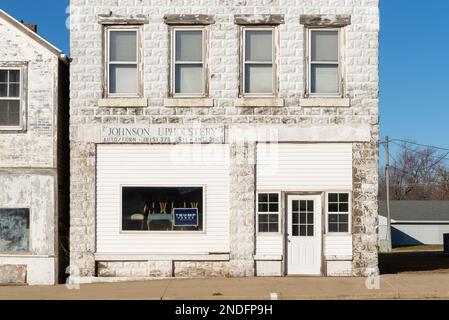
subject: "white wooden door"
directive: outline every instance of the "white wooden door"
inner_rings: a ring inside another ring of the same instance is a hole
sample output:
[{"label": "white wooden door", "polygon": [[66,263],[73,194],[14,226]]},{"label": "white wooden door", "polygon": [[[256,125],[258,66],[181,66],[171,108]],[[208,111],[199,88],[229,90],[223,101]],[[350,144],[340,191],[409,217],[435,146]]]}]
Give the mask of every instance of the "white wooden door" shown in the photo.
[{"label": "white wooden door", "polygon": [[321,275],[322,251],[321,196],[315,196],[288,196],[287,215],[287,242],[288,246],[287,259],[287,275]]}]

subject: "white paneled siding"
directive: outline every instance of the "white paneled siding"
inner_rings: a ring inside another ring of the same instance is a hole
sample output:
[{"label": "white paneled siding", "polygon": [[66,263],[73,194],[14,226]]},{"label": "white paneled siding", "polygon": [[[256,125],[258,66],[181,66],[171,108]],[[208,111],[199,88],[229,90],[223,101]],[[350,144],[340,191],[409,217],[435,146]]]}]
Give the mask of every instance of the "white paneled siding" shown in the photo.
[{"label": "white paneled siding", "polygon": [[352,144],[322,144],[258,144],[257,155],[257,187],[259,191],[266,190],[295,191],[316,191],[339,190],[352,190]]},{"label": "white paneled siding", "polygon": [[324,239],[324,256],[329,257],[352,257],[352,235],[326,235]]},{"label": "white paneled siding", "polygon": [[273,256],[271,255],[282,256],[283,254],[283,239],[282,235],[268,235],[260,236],[260,234],[257,238],[256,247],[256,251],[258,256]]},{"label": "white paneled siding", "polygon": [[[299,192],[352,191],[352,143],[336,143],[294,144],[290,143],[282,144],[270,144],[260,143],[257,147],[257,188],[258,192],[268,191]],[[324,255],[339,256],[352,256],[352,236],[338,236],[327,236],[324,245]],[[257,236],[257,255],[273,255],[282,254],[282,236],[270,238]],[[283,217],[285,212],[280,212]]]},{"label": "white paneled siding", "polygon": [[[224,145],[97,145],[97,253],[132,253],[155,254],[194,254],[225,253],[229,252],[229,189],[229,147]],[[204,232],[195,233],[165,232],[158,233],[144,232],[121,233],[121,189],[122,185],[135,186],[205,186],[205,208],[204,212],[205,222]]]}]

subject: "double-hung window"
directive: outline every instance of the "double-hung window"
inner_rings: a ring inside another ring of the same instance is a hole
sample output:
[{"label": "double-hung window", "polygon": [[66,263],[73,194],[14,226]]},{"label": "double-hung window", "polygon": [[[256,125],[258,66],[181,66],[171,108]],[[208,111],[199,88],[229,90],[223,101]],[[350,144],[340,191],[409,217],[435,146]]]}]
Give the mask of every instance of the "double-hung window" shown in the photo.
[{"label": "double-hung window", "polygon": [[205,44],[206,40],[206,29],[195,27],[174,27],[172,30],[172,74],[171,89],[173,97],[202,97],[206,96],[206,71],[205,64],[206,48]]},{"label": "double-hung window", "polygon": [[257,201],[258,225],[258,229],[259,233],[279,233],[279,223],[280,201],[280,193],[259,193]]},{"label": "double-hung window", "polygon": [[327,210],[328,232],[331,233],[346,233],[350,232],[350,216],[351,198],[349,193],[327,193]]},{"label": "double-hung window", "polygon": [[276,58],[275,45],[275,27],[260,27],[256,28],[250,27],[243,27],[243,45],[242,60],[243,64],[242,68],[243,78],[243,96],[251,97],[252,96],[274,96],[276,91],[276,82],[275,84],[276,73],[275,56]]},{"label": "double-hung window", "polygon": [[22,106],[22,74],[21,69],[5,69],[1,68],[0,71],[0,128],[12,129],[20,128],[22,120],[21,112]]},{"label": "double-hung window", "polygon": [[314,96],[337,96],[341,95],[341,69],[340,46],[340,29],[309,29],[308,32],[309,45],[308,58],[308,85],[309,95]]},{"label": "double-hung window", "polygon": [[107,29],[107,42],[108,46],[107,59],[107,96],[114,97],[137,97],[141,96],[140,64],[139,35],[139,28],[124,28],[112,27]]}]

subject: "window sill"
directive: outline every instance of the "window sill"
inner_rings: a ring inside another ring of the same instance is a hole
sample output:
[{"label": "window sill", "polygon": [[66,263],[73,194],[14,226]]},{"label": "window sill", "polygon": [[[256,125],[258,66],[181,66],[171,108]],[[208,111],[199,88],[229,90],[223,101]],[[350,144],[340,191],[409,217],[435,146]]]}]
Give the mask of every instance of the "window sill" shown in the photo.
[{"label": "window sill", "polygon": [[54,256],[50,255],[35,255],[31,253],[0,253],[0,257],[3,258],[32,258],[36,259],[47,258],[54,258]]},{"label": "window sill", "polygon": [[282,236],[282,233],[280,232],[257,232],[257,237],[265,238],[263,237],[269,238],[278,237]]},{"label": "window sill", "polygon": [[0,134],[15,134],[26,133],[26,129],[22,127],[0,127]]},{"label": "window sill", "polygon": [[95,260],[98,261],[229,261],[230,257],[229,253],[217,254],[163,254],[141,253],[95,253]]},{"label": "window sill", "polygon": [[353,256],[325,256],[325,260],[328,261],[351,261],[353,260]]},{"label": "window sill", "polygon": [[209,108],[214,107],[214,99],[210,98],[166,98],[168,99],[164,99],[164,107],[181,108]]},{"label": "window sill", "polygon": [[300,106],[303,107],[344,107],[348,108],[351,106],[351,102],[349,98],[324,98],[312,97],[310,98],[300,99]]},{"label": "window sill", "polygon": [[283,260],[283,256],[281,255],[255,255],[254,260],[259,261],[281,261]]},{"label": "window sill", "polygon": [[127,107],[131,108],[140,107],[147,107],[148,105],[148,99],[144,98],[128,98],[124,97],[122,98],[111,98],[99,99],[98,102],[98,107],[123,107],[127,108]]},{"label": "window sill", "polygon": [[234,102],[235,107],[244,108],[270,107],[284,107],[284,99],[280,98],[240,98],[235,100],[235,104]]}]

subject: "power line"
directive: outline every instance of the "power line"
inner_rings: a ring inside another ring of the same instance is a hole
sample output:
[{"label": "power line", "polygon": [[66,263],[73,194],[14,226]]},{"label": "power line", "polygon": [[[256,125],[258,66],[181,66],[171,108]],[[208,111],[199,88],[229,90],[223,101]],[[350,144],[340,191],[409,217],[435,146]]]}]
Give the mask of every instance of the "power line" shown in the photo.
[{"label": "power line", "polygon": [[[391,141],[393,144],[397,146],[405,149],[411,152],[418,153],[418,154],[422,152],[421,151],[413,149],[410,148],[404,145],[402,145],[396,142],[392,141]],[[440,160],[440,157],[438,156],[429,155],[430,158],[432,158]],[[447,157],[447,153],[446,156],[440,161],[449,161],[449,159],[444,159]]]},{"label": "power line", "polygon": [[[391,142],[402,142],[408,144],[410,144],[423,147],[431,148],[440,150],[447,151],[449,152],[449,150],[448,148],[444,148],[431,145],[427,145],[413,142],[401,139],[392,139],[388,141]],[[381,144],[385,144],[385,142],[381,142]]]}]

